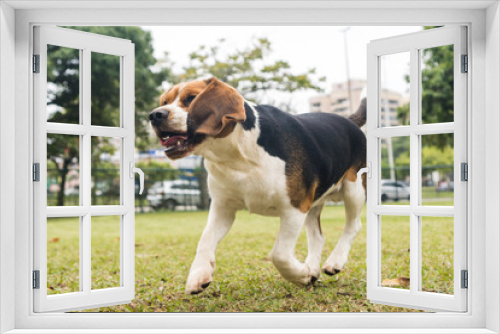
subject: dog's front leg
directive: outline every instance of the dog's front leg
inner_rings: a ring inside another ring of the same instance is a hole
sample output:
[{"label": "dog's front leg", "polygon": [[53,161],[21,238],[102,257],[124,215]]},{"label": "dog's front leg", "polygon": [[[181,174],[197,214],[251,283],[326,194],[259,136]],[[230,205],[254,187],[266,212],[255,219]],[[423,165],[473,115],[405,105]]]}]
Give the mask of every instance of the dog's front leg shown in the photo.
[{"label": "dog's front leg", "polygon": [[284,278],[299,285],[308,285],[314,283],[317,279],[318,271],[311,268],[310,269],[308,264],[298,261],[295,255],[295,247],[297,240],[305,221],[307,214],[301,212],[297,209],[290,209],[281,216],[279,233],[271,254],[271,258],[274,264]]},{"label": "dog's front leg", "polygon": [[198,244],[196,256],[192,264],[187,281],[186,288],[186,294],[196,294],[202,292],[213,281],[212,276],[215,269],[215,253],[217,245],[228,232],[232,225],[235,218],[236,209],[225,206],[214,199],[211,204],[208,219],[208,223],[204,230],[201,238]]}]

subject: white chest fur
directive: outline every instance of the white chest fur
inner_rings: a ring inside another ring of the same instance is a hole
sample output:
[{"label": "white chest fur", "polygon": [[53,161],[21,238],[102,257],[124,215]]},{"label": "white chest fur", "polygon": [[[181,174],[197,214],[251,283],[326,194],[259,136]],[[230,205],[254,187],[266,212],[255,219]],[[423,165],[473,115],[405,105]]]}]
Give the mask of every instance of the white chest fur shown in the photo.
[{"label": "white chest fur", "polygon": [[209,139],[199,148],[199,153],[205,157],[205,166],[209,173],[208,183],[212,200],[220,201],[240,209],[246,208],[252,213],[269,216],[279,216],[283,209],[291,206],[289,197],[286,188],[285,161],[270,155],[257,143],[259,132],[258,126],[251,130],[244,130],[239,124],[230,136],[222,139]]},{"label": "white chest fur", "polygon": [[265,164],[254,165],[250,163],[237,166],[227,164],[213,163],[207,160],[206,165],[209,175],[209,186],[211,195],[214,200],[221,200],[230,205],[234,205],[239,209],[246,208],[252,213],[270,216],[279,216],[283,208],[290,206],[290,201],[286,189],[285,163],[279,159],[268,155]]}]

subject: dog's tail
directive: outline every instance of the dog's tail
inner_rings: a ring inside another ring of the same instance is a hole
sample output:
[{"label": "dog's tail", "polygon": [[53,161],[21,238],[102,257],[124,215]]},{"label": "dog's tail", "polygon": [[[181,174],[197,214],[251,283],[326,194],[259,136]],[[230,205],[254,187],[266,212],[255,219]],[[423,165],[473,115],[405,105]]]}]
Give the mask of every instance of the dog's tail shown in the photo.
[{"label": "dog's tail", "polygon": [[363,97],[357,110],[357,111],[349,116],[348,119],[355,123],[358,127],[362,127],[366,122],[367,108],[367,104],[366,97]]}]

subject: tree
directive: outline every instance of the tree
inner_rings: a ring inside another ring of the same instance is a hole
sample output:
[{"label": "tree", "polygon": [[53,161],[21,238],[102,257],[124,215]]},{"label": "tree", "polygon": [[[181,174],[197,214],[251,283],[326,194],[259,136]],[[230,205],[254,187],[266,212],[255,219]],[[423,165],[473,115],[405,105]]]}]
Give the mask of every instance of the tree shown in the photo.
[{"label": "tree", "polygon": [[[150,33],[138,27],[108,27],[68,27],[78,30],[131,40],[135,45],[135,111],[136,147],[142,149],[148,146],[149,141],[147,115],[152,108],[156,107],[160,89],[161,83],[169,78],[169,68],[164,68],[159,71],[153,71],[153,67],[157,61],[153,55],[152,37]],[[79,104],[80,100],[79,91],[80,77],[79,68],[80,62],[78,50],[49,45],[47,52],[48,110],[48,122],[79,124]],[[92,125],[119,126],[120,94],[120,59],[116,56],[92,53],[91,86],[91,120]],[[67,140],[69,136],[59,135],[52,135],[52,141],[47,143],[47,159],[54,161],[60,177],[59,182],[60,186],[57,205],[64,206],[64,182],[69,164],[77,164],[79,157],[79,140]],[[107,138],[93,137],[92,166],[97,169],[101,163],[99,157],[103,152],[114,153],[114,148]]]},{"label": "tree", "polygon": [[[435,171],[439,171],[442,176],[451,174],[452,178],[454,155],[453,146],[438,147],[437,145],[422,146],[421,160],[422,176],[423,177]],[[396,159],[396,165],[399,170],[399,178],[405,178],[409,176],[410,164],[410,152],[407,150],[398,155]]]},{"label": "tree", "polygon": [[[193,80],[208,76],[215,76],[238,90],[246,99],[260,103],[266,100],[265,92],[271,92],[275,93],[282,92],[292,93],[299,90],[310,89],[320,91],[319,82],[325,81],[325,77],[317,77],[314,68],[303,73],[295,74],[292,70],[290,64],[284,60],[268,61],[268,57],[272,53],[271,42],[265,38],[257,38],[251,41],[250,46],[225,53],[225,40],[221,39],[217,45],[209,47],[203,44],[198,49],[190,54],[190,62],[188,66],[183,68],[183,72],[175,76],[170,76],[172,84],[185,81]],[[199,181],[203,209],[208,209],[209,203],[207,180],[207,173],[202,163],[201,168],[196,170],[196,175]],[[285,111],[291,111],[290,104],[285,103],[279,107],[285,107]],[[163,60],[163,64],[171,64],[167,54]],[[267,99],[267,103],[272,102]]]},{"label": "tree", "polygon": [[246,99],[255,100],[262,96],[257,95],[268,91],[293,92],[306,89],[321,90],[317,83],[325,81],[325,77],[316,77],[314,68],[302,73],[294,74],[289,63],[283,60],[277,60],[273,62],[267,62],[268,57],[272,53],[271,42],[265,38],[256,38],[250,42],[250,46],[227,53],[223,52],[227,49],[224,39],[219,40],[218,45],[210,47],[203,45],[189,55],[190,59],[189,65],[183,68],[183,73],[177,75],[174,83],[191,80],[210,75],[215,76],[238,90]]},{"label": "tree", "polygon": [[[454,118],[454,68],[453,45],[424,49],[422,54],[423,66],[421,73],[422,81],[422,120],[424,124],[430,123],[453,122]],[[432,143],[428,143],[428,137],[423,136],[423,141],[427,144],[433,144],[441,148],[448,146],[453,144],[453,134],[444,134],[439,136],[434,136]],[[398,118],[402,124],[408,124],[410,110],[408,104],[398,108]],[[424,27],[425,31],[437,27]],[[406,74],[405,78],[408,83],[411,79]]]}]

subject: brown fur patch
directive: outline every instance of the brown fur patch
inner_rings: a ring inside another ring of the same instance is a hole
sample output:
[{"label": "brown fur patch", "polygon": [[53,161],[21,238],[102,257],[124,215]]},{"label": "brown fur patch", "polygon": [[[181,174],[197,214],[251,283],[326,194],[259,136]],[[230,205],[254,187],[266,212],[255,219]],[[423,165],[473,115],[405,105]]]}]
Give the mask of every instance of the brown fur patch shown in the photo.
[{"label": "brown fur patch", "polygon": [[322,235],[321,222],[320,216],[318,216],[317,223],[318,223],[318,227],[320,235]]},{"label": "brown fur patch", "polygon": [[[358,168],[352,167],[347,170],[339,181],[340,182],[345,178],[351,182],[355,182],[357,179],[357,171],[362,168],[367,166],[364,164]],[[362,181],[362,185],[366,191],[367,184],[366,183],[366,173],[363,173],[361,176]]]},{"label": "brown fur patch", "polygon": [[351,182],[355,182],[357,178],[357,172],[355,168],[353,167],[351,167],[345,172],[343,177]]},{"label": "brown fur patch", "polygon": [[300,203],[299,207],[298,207],[301,212],[305,213],[309,211],[314,201],[315,193],[318,185],[318,181],[315,181],[312,186],[308,189],[304,189],[305,191],[305,195]]},{"label": "brown fur patch", "polygon": [[180,86],[179,84],[169,88],[165,93],[161,95],[160,100],[160,104],[161,106],[169,104],[173,102],[177,96],[180,88]]},{"label": "brown fur patch", "polygon": [[185,100],[190,96],[196,96],[200,94],[207,86],[207,83],[204,81],[195,81],[193,82],[187,83],[184,87],[180,92],[179,106],[188,107],[189,107],[189,103]]},{"label": "brown fur patch", "polygon": [[[183,84],[178,84],[169,88],[160,98],[160,105],[164,106],[172,103],[178,98],[178,107],[182,108],[187,112],[192,114],[192,121],[196,132],[220,138],[227,137],[234,129],[236,123],[245,121],[246,117],[243,97],[232,87],[224,83],[214,77],[206,80],[194,81]],[[192,96],[195,97],[190,101],[187,99]],[[164,122],[168,123],[167,117]]]},{"label": "brown fur patch", "polygon": [[165,93],[161,95],[160,100],[160,105],[165,105],[173,103],[178,96],[179,98],[179,102],[178,106],[187,108],[189,106],[185,99],[192,95],[197,96],[207,87],[208,83],[205,81],[193,81],[185,84],[181,91],[181,85],[183,84],[178,84],[169,88]]},{"label": "brown fur patch", "polygon": [[219,138],[229,135],[233,130],[236,123],[245,121],[246,117],[243,97],[233,88],[214,77],[208,81],[208,85],[193,101],[189,107],[190,119],[195,133],[207,135]]},{"label": "brown fur patch", "polygon": [[319,182],[316,180],[308,187],[306,186],[303,173],[304,164],[302,160],[306,158],[303,152],[299,147],[293,143],[293,138],[287,138],[286,142],[291,155],[290,160],[287,164],[286,169],[287,190],[292,206],[298,208],[301,212],[305,213],[309,211],[314,201],[317,187]]}]

